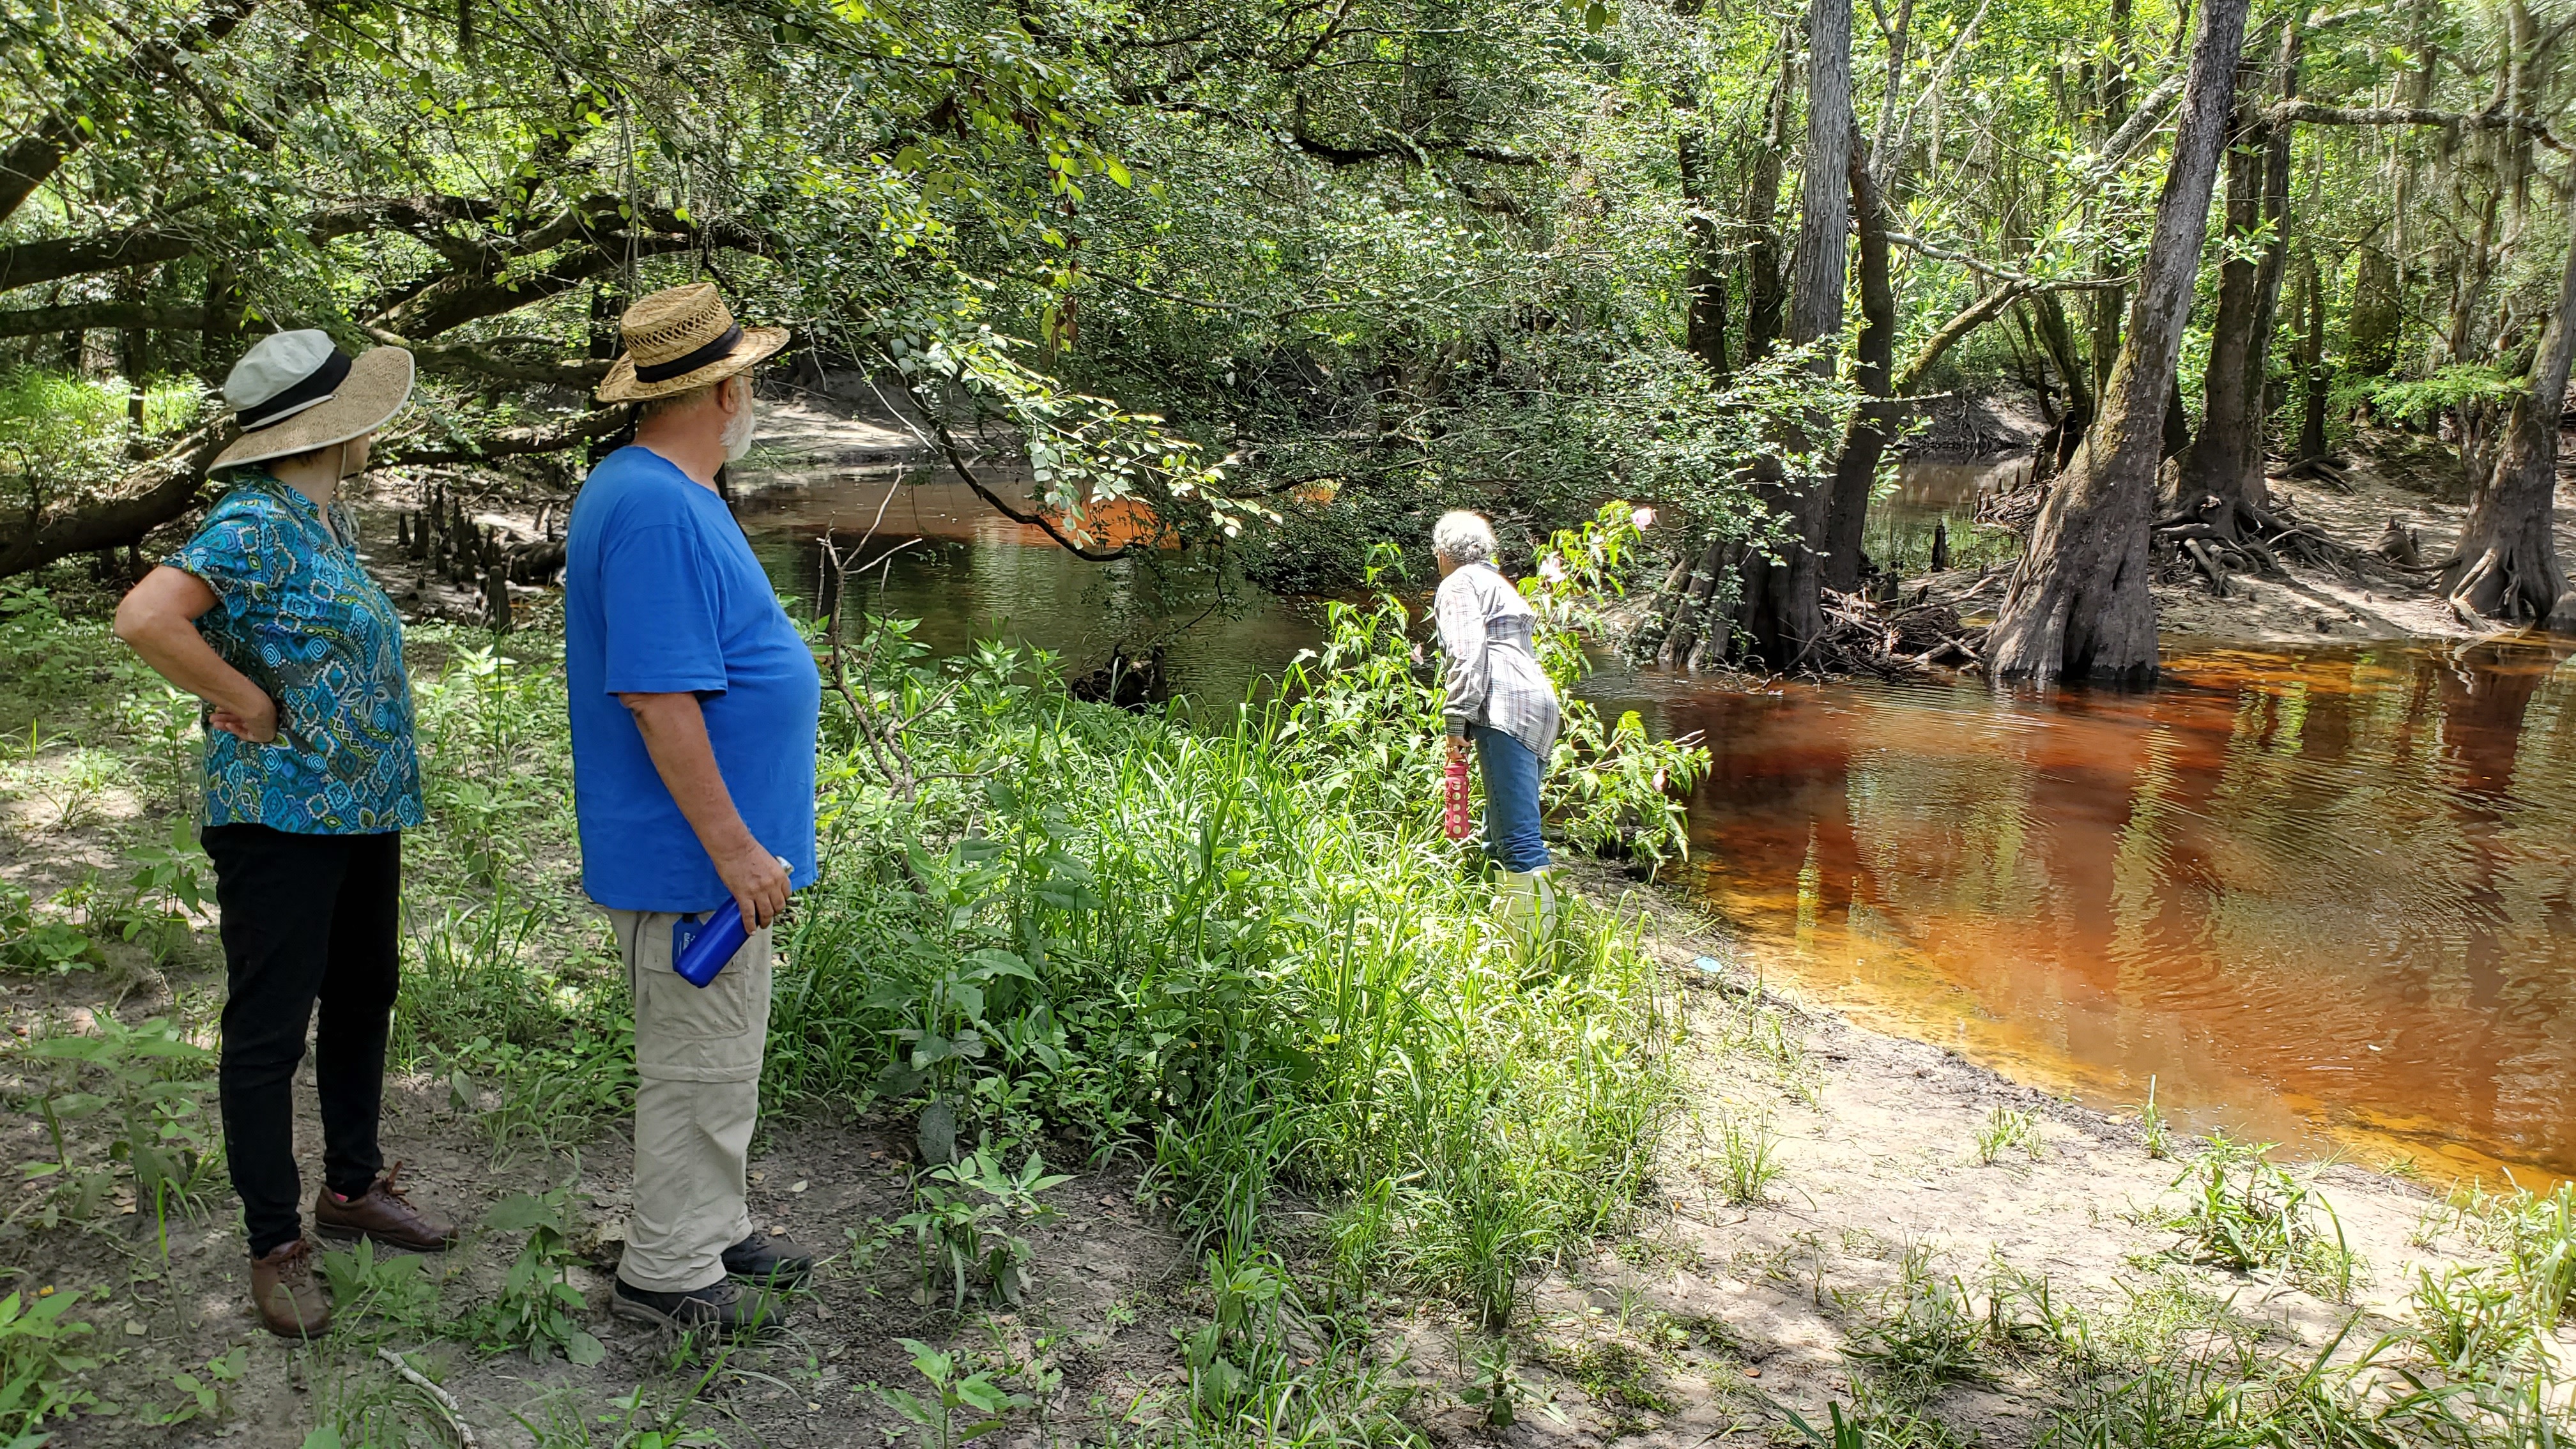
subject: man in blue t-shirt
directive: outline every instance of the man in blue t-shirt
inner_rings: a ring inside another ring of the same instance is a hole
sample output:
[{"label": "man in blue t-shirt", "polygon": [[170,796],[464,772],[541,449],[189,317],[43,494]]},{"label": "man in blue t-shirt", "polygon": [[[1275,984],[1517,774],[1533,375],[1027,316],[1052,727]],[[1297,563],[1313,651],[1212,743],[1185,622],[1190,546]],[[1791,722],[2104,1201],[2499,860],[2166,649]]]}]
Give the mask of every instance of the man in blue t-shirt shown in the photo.
[{"label": "man in blue t-shirt", "polygon": [[[714,485],[718,469],[749,447],[754,407],[748,368],[784,345],[783,330],[738,327],[712,284],[699,283],[643,297],[621,319],[627,349],[599,390],[602,401],[638,404],[636,437],[590,472],[566,533],[566,668],[585,891],[610,914],[633,993],[638,1081],[631,1219],[612,1304],[620,1315],[729,1333],[757,1325],[765,1302],[733,1281],[791,1282],[811,1272],[812,1257],[792,1243],[756,1231],[746,1212],[746,1155],[754,1129],[770,1001],[772,919],[815,874],[814,784],[820,682],[815,663]],[[675,944],[730,898],[753,935],[703,990],[674,972]]]}]

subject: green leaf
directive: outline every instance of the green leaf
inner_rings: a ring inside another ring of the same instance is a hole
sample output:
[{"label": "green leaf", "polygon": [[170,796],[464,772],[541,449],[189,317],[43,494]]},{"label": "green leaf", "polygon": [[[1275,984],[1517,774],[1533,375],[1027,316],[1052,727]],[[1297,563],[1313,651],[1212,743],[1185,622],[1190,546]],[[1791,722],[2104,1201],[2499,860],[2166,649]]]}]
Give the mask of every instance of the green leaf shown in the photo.
[{"label": "green leaf", "polygon": [[486,1226],[495,1231],[509,1232],[556,1226],[558,1219],[557,1209],[542,1198],[523,1192],[510,1194],[495,1206],[486,1217]]}]

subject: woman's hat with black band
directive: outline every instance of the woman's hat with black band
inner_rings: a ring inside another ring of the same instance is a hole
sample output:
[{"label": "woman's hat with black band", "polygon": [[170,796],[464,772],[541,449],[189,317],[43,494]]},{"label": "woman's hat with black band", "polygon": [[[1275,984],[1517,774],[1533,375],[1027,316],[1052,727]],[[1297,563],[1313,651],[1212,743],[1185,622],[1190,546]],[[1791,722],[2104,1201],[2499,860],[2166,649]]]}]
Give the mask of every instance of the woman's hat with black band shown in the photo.
[{"label": "woman's hat with black band", "polygon": [[615,363],[596,394],[602,402],[642,401],[685,393],[739,373],[780,350],[790,337],[786,329],[737,325],[714,283],[700,282],[656,292],[639,300],[623,314],[620,325],[627,350]]},{"label": "woman's hat with black band", "polygon": [[398,347],[377,347],[352,357],[318,329],[279,332],[261,340],[231,369],[224,386],[224,399],[233,410],[242,433],[209,464],[210,470],[241,466],[299,454],[345,442],[377,430],[406,404],[414,383],[414,362],[410,352]]}]

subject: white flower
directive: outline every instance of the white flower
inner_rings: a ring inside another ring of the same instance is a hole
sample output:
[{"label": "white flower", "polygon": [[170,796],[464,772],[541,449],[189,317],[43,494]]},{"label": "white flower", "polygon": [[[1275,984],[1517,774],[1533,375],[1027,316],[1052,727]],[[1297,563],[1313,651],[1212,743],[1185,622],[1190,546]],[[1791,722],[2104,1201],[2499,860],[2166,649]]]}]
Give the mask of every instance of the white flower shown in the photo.
[{"label": "white flower", "polygon": [[1538,570],[1540,577],[1550,583],[1560,583],[1566,580],[1567,572],[1560,556],[1551,554],[1541,560]]},{"label": "white flower", "polygon": [[1656,516],[1655,510],[1650,506],[1639,506],[1632,511],[1631,519],[1633,527],[1640,531],[1645,531],[1653,526]]}]

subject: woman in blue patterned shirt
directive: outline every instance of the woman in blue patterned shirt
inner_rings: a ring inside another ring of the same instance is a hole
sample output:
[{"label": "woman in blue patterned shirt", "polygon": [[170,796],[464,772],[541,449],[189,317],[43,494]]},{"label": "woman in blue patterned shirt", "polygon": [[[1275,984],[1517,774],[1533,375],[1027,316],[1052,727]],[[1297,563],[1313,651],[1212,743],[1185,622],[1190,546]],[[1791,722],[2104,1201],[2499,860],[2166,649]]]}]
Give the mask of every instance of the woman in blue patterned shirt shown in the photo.
[{"label": "woman in blue patterned shirt", "polygon": [[232,479],[196,534],[120,603],[115,632],[163,676],[206,702],[204,845],[215,866],[227,976],[218,1079],[228,1164],[245,1213],[255,1310],[273,1333],[306,1338],[329,1326],[329,1300],[314,1280],[293,1143],[293,1080],[318,1003],[316,1059],[326,1180],[313,1205],[319,1229],[417,1250],[446,1248],[457,1238],[448,1222],[410,1203],[383,1162],[377,1138],[386,1044],[398,982],[400,831],[424,819],[399,616],[364,567],[339,484],[365,468],[371,436],[407,402],[414,370],[409,353],[391,347],[350,357],[319,330],[277,333],[254,346],[225,382],[242,433],[211,465]]}]

